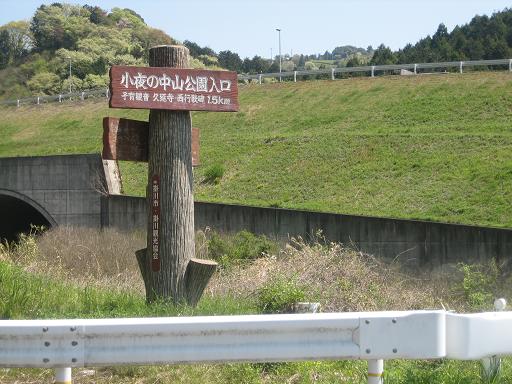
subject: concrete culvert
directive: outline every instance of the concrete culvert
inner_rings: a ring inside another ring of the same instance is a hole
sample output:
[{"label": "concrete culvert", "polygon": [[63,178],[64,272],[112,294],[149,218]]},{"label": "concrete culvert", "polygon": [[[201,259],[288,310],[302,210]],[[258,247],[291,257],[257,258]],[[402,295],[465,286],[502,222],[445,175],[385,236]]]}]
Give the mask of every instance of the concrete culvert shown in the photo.
[{"label": "concrete culvert", "polygon": [[28,198],[13,192],[0,190],[0,241],[15,241],[18,237],[20,233],[30,233],[32,226],[43,226],[49,228],[55,226],[55,221],[39,206]]}]

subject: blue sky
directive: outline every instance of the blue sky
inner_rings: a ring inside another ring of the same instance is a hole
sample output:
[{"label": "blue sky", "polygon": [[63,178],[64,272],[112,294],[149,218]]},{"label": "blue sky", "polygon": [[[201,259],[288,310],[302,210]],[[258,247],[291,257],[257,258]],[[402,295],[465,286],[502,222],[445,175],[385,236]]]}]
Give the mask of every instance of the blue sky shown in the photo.
[{"label": "blue sky", "polygon": [[[434,33],[439,23],[444,22],[450,31],[455,25],[467,23],[476,14],[491,14],[512,5],[511,1],[493,0],[320,0],[315,1],[297,0],[219,0],[139,0],[69,1],[65,2],[96,5],[108,10],[115,6],[131,8],[140,14],[150,26],[162,29],[178,40],[192,40],[203,46],[209,46],[216,51],[231,50],[244,57],[257,55],[269,57],[271,52],[276,56],[278,49],[278,33],[274,30],[281,27],[282,53],[322,53],[341,45],[353,45],[363,47],[370,45],[377,47],[381,42],[396,50],[409,42],[415,42],[428,34]],[[40,4],[58,1],[28,0],[17,1],[0,0],[0,25],[12,20],[29,19]]]}]

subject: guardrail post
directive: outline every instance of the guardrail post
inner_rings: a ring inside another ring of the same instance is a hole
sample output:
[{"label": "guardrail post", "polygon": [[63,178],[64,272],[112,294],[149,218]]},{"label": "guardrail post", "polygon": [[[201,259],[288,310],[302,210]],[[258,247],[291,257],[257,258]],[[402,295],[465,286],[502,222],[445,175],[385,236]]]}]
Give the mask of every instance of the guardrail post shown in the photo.
[{"label": "guardrail post", "polygon": [[414,74],[417,74],[417,64],[414,64]]},{"label": "guardrail post", "polygon": [[83,102],[84,98],[85,92],[82,92],[81,95],[81,99]]},{"label": "guardrail post", "polygon": [[[297,82],[297,71],[294,71],[294,82]],[[511,61],[512,63],[512,60]]]},{"label": "guardrail post", "polygon": [[368,384],[383,384],[384,361],[382,360],[369,360],[368,363]]},{"label": "guardrail post", "polygon": [[509,71],[511,71],[512,73],[512,59],[509,59]]},{"label": "guardrail post", "polygon": [[61,101],[62,103],[62,96],[63,95],[59,94],[59,100],[58,98],[60,104]]},{"label": "guardrail post", "polygon": [[37,105],[41,104],[40,103],[40,98],[38,95],[37,100]]},{"label": "guardrail post", "polygon": [[335,80],[335,69],[333,68],[331,68],[331,80]]},{"label": "guardrail post", "polygon": [[371,69],[371,77],[375,77],[375,66],[372,66]]},{"label": "guardrail post", "polygon": [[459,69],[460,67],[460,72],[462,75],[463,71],[463,63],[461,60],[460,65]]},{"label": "guardrail post", "polygon": [[261,86],[262,82],[262,77],[261,73],[258,77],[259,83]]},{"label": "guardrail post", "polygon": [[72,369],[68,367],[66,368],[56,368],[55,371],[55,384],[71,384],[72,382]]},{"label": "guardrail post", "polygon": [[18,98],[17,103],[17,107],[20,107],[20,101]]}]

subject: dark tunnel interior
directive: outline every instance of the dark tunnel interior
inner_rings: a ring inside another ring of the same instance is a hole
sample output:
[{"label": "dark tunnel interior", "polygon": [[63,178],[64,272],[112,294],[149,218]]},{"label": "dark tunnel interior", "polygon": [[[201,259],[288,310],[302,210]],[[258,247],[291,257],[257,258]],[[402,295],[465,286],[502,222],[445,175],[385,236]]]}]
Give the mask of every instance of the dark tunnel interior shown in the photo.
[{"label": "dark tunnel interior", "polygon": [[31,229],[31,225],[39,226],[43,226],[46,228],[50,228],[51,224],[39,211],[26,202],[11,196],[3,195],[0,194],[0,242],[6,241],[11,242],[16,240],[20,233],[29,233]]}]

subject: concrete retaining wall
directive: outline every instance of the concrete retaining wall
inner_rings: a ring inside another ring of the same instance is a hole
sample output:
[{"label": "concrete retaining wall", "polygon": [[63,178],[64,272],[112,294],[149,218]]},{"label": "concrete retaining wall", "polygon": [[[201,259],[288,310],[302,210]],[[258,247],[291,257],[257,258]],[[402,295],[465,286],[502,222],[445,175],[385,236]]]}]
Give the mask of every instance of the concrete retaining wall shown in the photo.
[{"label": "concrete retaining wall", "polygon": [[[224,232],[234,232],[245,230],[275,238],[286,238],[290,236],[301,236],[307,240],[320,229],[326,240],[351,244],[368,253],[387,258],[398,258],[403,264],[435,266],[458,261],[480,261],[495,258],[500,262],[512,260],[512,230],[396,219],[343,215],[326,213],[195,202],[195,222],[198,229],[209,227]],[[96,155],[76,155],[6,158],[0,159],[0,194],[22,200],[43,214],[52,224],[97,227],[115,227],[125,230],[146,229],[146,203],[144,198],[111,195],[107,197],[101,194],[101,189],[109,187],[100,156]]]},{"label": "concrete retaining wall", "polygon": [[[483,261],[496,258],[498,262],[512,260],[512,230],[409,220],[404,220],[279,209],[195,202],[195,223],[198,230],[207,226],[219,231],[234,232],[245,230],[275,238],[287,238],[291,236],[300,236],[309,240],[320,229],[327,241],[339,242],[353,245],[364,252],[387,258],[398,258],[402,263],[414,266],[435,266],[462,261]],[[113,196],[105,200],[104,224],[126,230],[146,228],[146,203],[144,198],[121,196]]]},{"label": "concrete retaining wall", "polygon": [[101,227],[101,195],[97,190],[104,177],[102,173],[102,162],[100,156],[96,155],[72,155],[33,157],[26,157],[4,158],[0,159],[0,189],[12,191],[27,197],[43,207],[58,225],[71,225],[95,227]]}]

